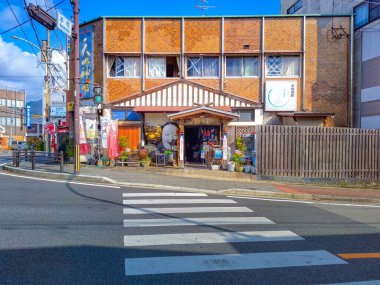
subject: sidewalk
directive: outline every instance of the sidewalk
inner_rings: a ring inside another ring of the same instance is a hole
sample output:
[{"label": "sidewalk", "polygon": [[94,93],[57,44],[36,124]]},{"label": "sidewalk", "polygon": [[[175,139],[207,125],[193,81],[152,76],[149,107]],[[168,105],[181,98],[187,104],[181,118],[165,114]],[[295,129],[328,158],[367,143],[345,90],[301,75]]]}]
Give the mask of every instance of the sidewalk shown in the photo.
[{"label": "sidewalk", "polygon": [[[109,167],[104,168],[93,166],[82,165],[81,172],[79,177],[68,173],[72,171],[72,165],[65,166],[66,176],[68,180],[77,179],[82,177],[89,181],[93,178],[94,182],[108,182],[131,186],[183,191],[204,191],[217,194],[229,194],[251,196],[315,200],[327,200],[351,202],[376,203],[380,205],[380,189],[369,189],[330,187],[326,187],[265,181],[257,181],[254,175],[239,173],[232,173],[224,171],[213,171],[206,169],[194,169],[190,168],[182,169],[148,167],[150,168],[116,167],[111,168]],[[55,165],[39,165],[39,171],[48,172],[48,177],[53,178],[62,179],[62,174],[57,173],[58,167]],[[21,169],[30,169],[30,163],[26,162],[21,162]],[[100,180],[98,179],[105,176],[108,180]],[[39,175],[42,173],[34,172],[33,175]]]}]

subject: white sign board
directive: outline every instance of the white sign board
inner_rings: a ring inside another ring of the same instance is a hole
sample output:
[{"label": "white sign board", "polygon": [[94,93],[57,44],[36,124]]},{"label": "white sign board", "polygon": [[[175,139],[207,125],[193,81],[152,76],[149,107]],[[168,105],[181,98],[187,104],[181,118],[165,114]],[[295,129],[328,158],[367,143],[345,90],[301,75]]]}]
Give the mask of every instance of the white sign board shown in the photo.
[{"label": "white sign board", "polygon": [[180,161],[182,162],[184,159],[184,136],[182,133],[180,136]]},{"label": "white sign board", "polygon": [[297,111],[297,80],[266,80],[265,99],[265,111]]},{"label": "white sign board", "polygon": [[223,137],[223,159],[224,161],[227,160],[227,152],[228,148],[227,141],[227,134],[224,134]]},{"label": "white sign board", "polygon": [[65,117],[66,115],[66,106],[52,106],[51,108],[51,112],[50,112],[52,117]]},{"label": "white sign board", "polygon": [[57,16],[57,28],[64,32],[66,34],[70,37],[71,37],[72,29],[73,25],[71,21],[70,21],[64,16],[60,13],[58,11]]}]

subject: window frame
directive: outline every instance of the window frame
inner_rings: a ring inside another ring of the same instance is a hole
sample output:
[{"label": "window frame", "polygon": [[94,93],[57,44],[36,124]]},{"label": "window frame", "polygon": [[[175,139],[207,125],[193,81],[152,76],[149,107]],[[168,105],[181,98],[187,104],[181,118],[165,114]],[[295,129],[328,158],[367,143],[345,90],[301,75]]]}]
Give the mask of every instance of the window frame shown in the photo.
[{"label": "window frame", "polygon": [[[260,78],[260,63],[259,56],[255,55],[247,55],[237,56],[231,55],[233,56],[225,56],[225,60],[224,69],[225,78]],[[227,58],[240,58],[242,62],[241,67],[241,75],[239,76],[228,76],[227,73]],[[256,69],[257,75],[248,76],[244,76],[244,58],[249,58],[249,57],[258,59],[257,60],[257,71]]]},{"label": "window frame", "polygon": [[291,6],[287,9],[287,14],[290,15],[294,14],[303,7],[304,1],[305,0],[299,0],[297,1]]},{"label": "window frame", "polygon": [[[141,67],[141,56],[132,56],[134,55],[122,56],[116,55],[115,58],[115,76],[110,76],[110,72],[108,72],[108,70],[111,70],[112,66],[107,69],[107,74],[107,78],[112,78],[110,79],[117,78],[141,78],[142,74]],[[124,73],[124,76],[118,76],[117,73],[117,58],[123,58],[123,66],[125,63],[125,58],[138,58],[138,69],[136,73],[138,73],[138,75],[136,76],[126,76],[125,73],[125,65],[123,69]],[[108,61],[107,59],[107,63],[108,65]]]},{"label": "window frame", "polygon": [[[149,55],[148,57],[147,55],[146,70],[146,78],[151,79],[159,79],[168,78],[167,75],[166,67],[167,61],[166,56],[162,56],[158,55],[158,56],[153,55]],[[161,77],[153,77],[149,76],[150,72],[149,66],[151,58],[164,58],[164,64],[165,68],[164,71],[165,76]]]},{"label": "window frame", "polygon": [[[266,55],[265,58],[265,78],[301,78],[302,76],[301,55]],[[299,74],[297,75],[285,76],[283,75],[282,58],[284,57],[298,57],[298,66]],[[281,59],[281,67],[280,65],[281,72],[280,70],[281,74],[279,75],[268,75],[267,61],[268,57],[280,57]]]},{"label": "window frame", "polygon": [[[221,70],[220,61],[221,60],[220,56],[216,55],[216,56],[211,55],[209,56],[199,56],[193,55],[195,56],[186,56],[186,74],[185,72],[186,78],[199,79],[220,79],[221,74]],[[218,60],[218,65],[217,72],[218,70],[218,75],[214,76],[203,76],[204,65],[203,62],[203,58],[217,58]],[[201,62],[201,75],[199,76],[189,76],[188,73],[189,68],[188,66],[188,62],[189,58],[200,58]]]},{"label": "window frame", "polygon": [[[256,118],[255,109],[249,108],[233,108],[232,111],[232,113],[240,115],[239,116],[239,118],[233,121],[236,122],[241,123],[252,122],[256,122]],[[246,111],[244,112],[249,112],[253,115],[250,116],[253,116],[253,120],[241,120],[240,113]]]},{"label": "window frame", "polygon": [[[370,20],[369,15],[370,8],[369,10],[369,3],[367,2],[363,2],[359,4],[358,5],[353,7],[354,19],[354,29],[358,29],[368,24],[369,24]],[[360,25],[356,25],[356,10],[360,9],[358,8],[362,8],[366,9],[367,21],[364,23]]]}]

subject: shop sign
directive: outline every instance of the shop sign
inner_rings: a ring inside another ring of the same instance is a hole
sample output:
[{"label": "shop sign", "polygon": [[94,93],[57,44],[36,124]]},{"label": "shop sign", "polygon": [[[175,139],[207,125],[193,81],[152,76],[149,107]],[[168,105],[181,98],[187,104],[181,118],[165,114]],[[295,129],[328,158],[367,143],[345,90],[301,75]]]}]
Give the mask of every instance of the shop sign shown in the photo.
[{"label": "shop sign", "polygon": [[44,128],[44,132],[50,134],[50,135],[54,134],[55,130],[55,126],[54,123],[47,123]]},{"label": "shop sign", "polygon": [[66,106],[52,106],[51,109],[51,116],[54,117],[65,117],[66,115]]},{"label": "shop sign", "polygon": [[60,13],[58,11],[57,16],[57,28],[64,32],[68,37],[71,37],[72,30],[72,26],[73,26],[72,22],[70,21],[64,16]]},{"label": "shop sign", "polygon": [[214,159],[222,159],[222,150],[220,149],[215,149],[214,154]]},{"label": "shop sign", "polygon": [[297,111],[297,81],[293,80],[270,80],[266,82],[265,99],[265,111]]},{"label": "shop sign", "polygon": [[31,109],[30,105],[27,105],[26,108],[26,116],[25,114],[26,124],[27,128],[30,129],[31,127]]}]

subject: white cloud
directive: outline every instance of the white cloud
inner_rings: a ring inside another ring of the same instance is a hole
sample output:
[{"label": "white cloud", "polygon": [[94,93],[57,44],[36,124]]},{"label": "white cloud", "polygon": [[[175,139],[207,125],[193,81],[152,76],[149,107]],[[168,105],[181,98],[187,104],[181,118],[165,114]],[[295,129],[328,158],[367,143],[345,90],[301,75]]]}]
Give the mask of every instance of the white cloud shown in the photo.
[{"label": "white cloud", "polygon": [[14,44],[10,42],[5,42],[0,36],[0,85],[3,87],[22,89],[26,90],[28,101],[33,100],[38,100],[42,98],[44,83],[44,69],[38,66],[36,56],[33,54],[22,50]]}]

